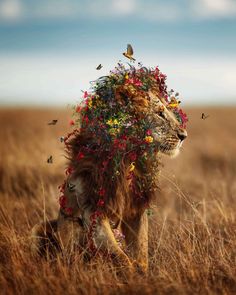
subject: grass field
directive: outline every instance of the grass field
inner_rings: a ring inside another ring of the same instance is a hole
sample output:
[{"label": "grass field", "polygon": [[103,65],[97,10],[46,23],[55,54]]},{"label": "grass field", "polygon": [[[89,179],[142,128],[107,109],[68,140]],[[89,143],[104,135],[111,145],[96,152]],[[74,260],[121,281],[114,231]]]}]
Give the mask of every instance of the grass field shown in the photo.
[{"label": "grass field", "polygon": [[[187,109],[189,117],[188,137],[179,156],[174,159],[164,158],[160,183],[161,189],[157,201],[153,206],[153,214],[150,218],[150,269],[147,277],[137,275],[126,279],[126,283],[117,276],[113,267],[100,259],[84,265],[79,256],[73,265],[68,265],[66,261],[59,257],[52,261],[40,260],[31,257],[29,250],[29,234],[32,227],[37,222],[57,216],[58,204],[58,186],[64,178],[65,160],[63,146],[59,139],[69,131],[68,123],[71,111],[58,109],[50,110],[24,109],[0,109],[0,116],[0,252],[0,294],[7,294],[175,294],[236,294],[236,126],[236,108],[206,109]],[[58,119],[58,125],[48,127],[47,123],[53,119]],[[203,111],[210,116],[205,120],[200,119]],[[47,164],[47,157],[53,155],[53,164]]]}]

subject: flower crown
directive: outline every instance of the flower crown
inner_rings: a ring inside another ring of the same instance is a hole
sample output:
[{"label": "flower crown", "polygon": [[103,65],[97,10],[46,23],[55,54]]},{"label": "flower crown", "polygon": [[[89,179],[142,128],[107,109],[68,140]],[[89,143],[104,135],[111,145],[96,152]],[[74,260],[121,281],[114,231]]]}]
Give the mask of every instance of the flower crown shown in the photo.
[{"label": "flower crown", "polygon": [[[167,91],[166,79],[166,75],[160,72],[159,67],[151,68],[143,67],[140,63],[137,69],[132,66],[126,68],[123,64],[119,63],[114,70],[110,71],[110,75],[100,78],[92,83],[92,88],[90,92],[85,91],[83,95],[83,99],[81,103],[74,107],[74,118],[70,122],[71,125],[80,125],[84,127],[89,124],[91,125],[93,120],[101,116],[108,119],[102,123],[105,123],[108,129],[110,135],[117,135],[121,125],[125,123],[128,115],[124,113],[128,110],[126,108],[123,113],[119,112],[119,116],[115,117],[112,111],[119,101],[121,99],[119,90],[120,88],[127,93],[127,96],[139,97],[146,96],[148,91],[155,85],[158,89],[159,95],[165,100],[164,105],[174,113],[182,128],[186,128],[186,124],[188,120],[187,116],[179,106],[180,102],[178,99],[179,94],[174,92],[173,90]],[[140,100],[140,107],[146,107],[145,102]]]}]

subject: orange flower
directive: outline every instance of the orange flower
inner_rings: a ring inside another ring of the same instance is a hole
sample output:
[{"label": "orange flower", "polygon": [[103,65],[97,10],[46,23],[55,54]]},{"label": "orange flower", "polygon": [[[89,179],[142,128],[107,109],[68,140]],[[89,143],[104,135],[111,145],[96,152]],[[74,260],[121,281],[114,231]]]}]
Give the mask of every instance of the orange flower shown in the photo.
[{"label": "orange flower", "polygon": [[76,108],[76,112],[79,113],[81,110],[82,108],[79,104]]},{"label": "orange flower", "polygon": [[146,136],[144,139],[146,143],[152,143],[153,141],[153,137],[151,136]]}]

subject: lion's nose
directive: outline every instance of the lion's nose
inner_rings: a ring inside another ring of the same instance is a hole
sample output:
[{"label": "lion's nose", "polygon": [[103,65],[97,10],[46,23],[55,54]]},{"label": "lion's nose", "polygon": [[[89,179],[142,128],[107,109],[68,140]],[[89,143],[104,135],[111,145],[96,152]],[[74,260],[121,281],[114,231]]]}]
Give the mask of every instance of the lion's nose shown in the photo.
[{"label": "lion's nose", "polygon": [[177,134],[178,138],[182,141],[187,137],[187,132],[184,130],[179,130]]}]

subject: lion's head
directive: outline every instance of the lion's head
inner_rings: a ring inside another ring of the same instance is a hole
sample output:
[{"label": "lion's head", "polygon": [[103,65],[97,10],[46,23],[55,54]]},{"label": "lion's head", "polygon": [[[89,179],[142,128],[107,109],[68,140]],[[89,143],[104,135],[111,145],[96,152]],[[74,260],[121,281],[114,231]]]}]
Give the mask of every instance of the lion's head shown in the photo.
[{"label": "lion's head", "polygon": [[[130,142],[141,145],[149,143],[154,148],[161,153],[173,156],[177,155],[184,139],[187,137],[186,127],[187,117],[179,107],[178,94],[173,95],[173,90],[167,92],[167,87],[165,83],[166,76],[161,73],[158,68],[152,69],[142,68],[136,69],[132,67],[128,69],[119,64],[113,72],[108,76],[102,77],[95,82],[93,93],[89,95],[85,91],[85,104],[82,110],[81,130],[87,134],[93,132],[92,136],[96,135],[100,143],[106,145],[106,149],[113,143],[119,141],[129,136]],[[133,144],[131,149],[135,148]],[[79,107],[80,112],[82,107]]]},{"label": "lion's head", "polygon": [[167,104],[163,98],[159,97],[157,93],[149,91],[150,103],[150,113],[147,118],[151,124],[151,128],[153,139],[156,143],[160,152],[167,155],[174,156],[178,154],[184,140],[187,136],[187,133],[183,125],[181,120],[181,123],[176,116],[185,115],[181,110],[175,109],[178,104],[177,100],[172,96],[172,102],[174,109],[171,105],[171,103]]}]

